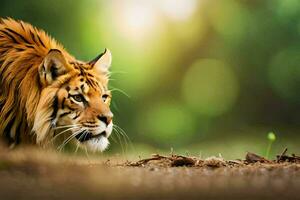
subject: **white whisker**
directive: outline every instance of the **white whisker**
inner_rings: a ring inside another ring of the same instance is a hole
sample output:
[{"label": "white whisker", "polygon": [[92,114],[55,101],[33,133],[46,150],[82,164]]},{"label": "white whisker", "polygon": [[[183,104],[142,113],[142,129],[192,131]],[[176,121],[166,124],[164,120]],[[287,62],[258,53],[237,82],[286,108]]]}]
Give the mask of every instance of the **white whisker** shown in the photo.
[{"label": "white whisker", "polygon": [[79,127],[75,126],[77,127],[72,127],[65,130],[59,133],[53,137],[51,141],[53,141],[59,136],[67,132],[68,131],[72,130],[73,129],[77,129],[81,127]]},{"label": "white whisker", "polygon": [[77,126],[80,126],[80,124],[72,124],[72,125],[58,126],[52,129],[54,129],[54,130],[66,128]]},{"label": "white whisker", "polygon": [[59,149],[61,151],[64,146],[70,141],[78,134],[79,134],[81,130],[79,130],[69,136],[66,140],[64,140],[62,144],[60,146],[59,145],[57,149]]},{"label": "white whisker", "polygon": [[126,141],[127,146],[128,144],[128,142],[133,151],[135,151],[135,149],[132,142],[124,130],[115,124],[114,125],[114,130],[119,133],[119,134],[123,136],[124,141]]},{"label": "white whisker", "polygon": [[126,92],[120,89],[116,88],[113,88],[109,91],[114,92],[112,91],[117,91],[129,98],[131,98]]},{"label": "white whisker", "polygon": [[[125,153],[123,144],[119,134],[120,134],[117,129],[116,130],[113,126],[113,129],[115,132],[118,139],[120,146],[121,144],[122,153],[124,154]],[[125,141],[125,143],[126,143],[126,142]],[[126,146],[126,145],[125,144],[125,146]]]}]

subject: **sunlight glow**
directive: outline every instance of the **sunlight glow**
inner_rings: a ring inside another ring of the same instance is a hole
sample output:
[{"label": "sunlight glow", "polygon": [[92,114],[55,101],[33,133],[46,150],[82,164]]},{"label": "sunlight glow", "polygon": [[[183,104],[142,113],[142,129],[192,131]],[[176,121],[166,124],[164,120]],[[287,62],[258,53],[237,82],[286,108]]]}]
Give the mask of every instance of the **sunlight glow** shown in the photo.
[{"label": "sunlight glow", "polygon": [[113,1],[114,24],[116,24],[118,31],[122,32],[126,38],[133,40],[139,40],[147,38],[152,35],[158,30],[161,30],[161,26],[165,19],[170,19],[178,21],[186,20],[192,16],[195,12],[197,8],[198,4],[198,0],[163,0],[157,1],[135,0],[130,0],[128,1]]},{"label": "sunlight glow", "polygon": [[159,1],[159,5],[163,12],[166,16],[176,20],[185,20],[189,18],[195,12],[197,8],[197,5],[199,1],[195,0],[161,0],[163,1]]},{"label": "sunlight glow", "polygon": [[117,6],[117,10],[115,12],[117,16],[117,25],[121,32],[125,34],[125,36],[126,36],[132,39],[141,39],[150,34],[150,32],[154,27],[156,20],[156,11],[151,5],[144,1],[141,1],[137,2],[133,1],[131,2],[127,2]]}]

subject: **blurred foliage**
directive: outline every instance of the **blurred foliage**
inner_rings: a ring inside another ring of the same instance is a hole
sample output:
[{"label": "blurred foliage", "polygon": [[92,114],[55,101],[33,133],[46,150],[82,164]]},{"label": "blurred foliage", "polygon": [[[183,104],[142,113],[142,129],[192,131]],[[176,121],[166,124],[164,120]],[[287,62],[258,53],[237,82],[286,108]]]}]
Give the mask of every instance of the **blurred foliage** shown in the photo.
[{"label": "blurred foliage", "polygon": [[[270,130],[275,130],[279,137],[287,140],[278,140],[278,149],[288,146],[299,153],[299,143],[300,119],[300,0],[155,0],[151,1],[141,0],[114,0],[110,1],[90,0],[25,0],[1,0],[0,17],[8,16],[26,21],[45,30],[64,45],[67,49],[79,59],[90,60],[101,52],[106,47],[112,51],[113,59],[111,87],[114,95],[112,107],[115,114],[115,123],[124,129],[137,149],[149,149],[154,150],[160,148],[189,149],[194,152],[204,151],[214,153],[227,151],[234,155],[251,149],[251,144],[263,151],[265,143],[260,146],[257,140],[264,142],[264,134]],[[118,145],[112,145],[114,150]]]}]

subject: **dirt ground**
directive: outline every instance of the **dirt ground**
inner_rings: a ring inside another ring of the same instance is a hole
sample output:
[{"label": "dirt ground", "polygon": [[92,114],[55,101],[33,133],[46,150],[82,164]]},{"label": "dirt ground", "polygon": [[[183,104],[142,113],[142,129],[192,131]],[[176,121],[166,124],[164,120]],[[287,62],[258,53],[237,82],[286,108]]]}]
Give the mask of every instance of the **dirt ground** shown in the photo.
[{"label": "dirt ground", "polygon": [[[209,158],[202,160],[193,158],[183,161],[186,157],[153,155],[146,159],[139,161],[124,162],[115,158],[105,159],[71,156],[31,149],[14,151],[0,150],[0,199],[250,199],[300,199],[300,164],[296,162],[259,162],[249,163],[241,160],[231,161],[225,161],[221,158]],[[182,161],[173,161],[177,159]]]}]

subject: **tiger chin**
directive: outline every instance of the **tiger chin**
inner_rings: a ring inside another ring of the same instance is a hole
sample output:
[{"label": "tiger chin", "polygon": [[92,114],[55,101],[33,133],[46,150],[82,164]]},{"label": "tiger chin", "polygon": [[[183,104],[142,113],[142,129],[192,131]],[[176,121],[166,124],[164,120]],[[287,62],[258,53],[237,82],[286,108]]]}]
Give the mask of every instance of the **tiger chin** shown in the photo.
[{"label": "tiger chin", "polygon": [[38,29],[27,23],[9,18],[0,20],[0,130],[0,134],[5,142],[10,146],[15,146],[19,144],[35,144],[44,147],[52,146],[59,140],[61,147],[70,142],[76,142],[78,146],[84,147],[92,151],[103,151],[108,147],[109,143],[108,139],[112,132],[113,126],[113,115],[110,109],[111,93],[108,89],[109,75],[109,70],[112,60],[111,52],[107,49],[101,54],[91,61],[85,62],[77,60],[71,55],[57,42],[49,36],[42,30]]}]

